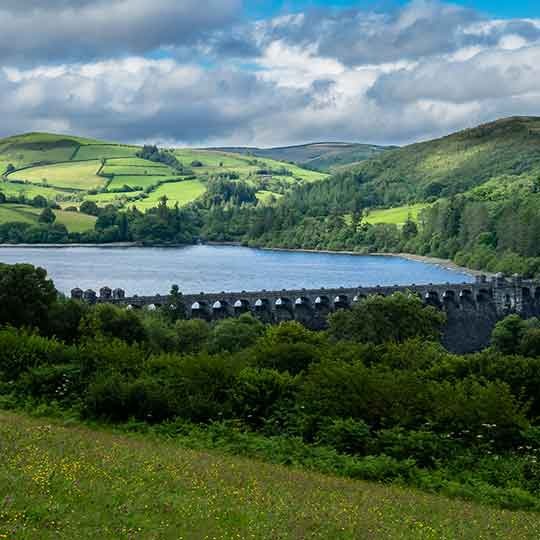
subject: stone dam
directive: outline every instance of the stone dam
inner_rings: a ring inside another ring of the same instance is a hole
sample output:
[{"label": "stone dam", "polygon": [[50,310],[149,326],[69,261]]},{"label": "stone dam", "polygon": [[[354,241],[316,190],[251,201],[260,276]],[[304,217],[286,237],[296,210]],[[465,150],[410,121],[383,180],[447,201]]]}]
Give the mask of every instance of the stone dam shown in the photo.
[{"label": "stone dam", "polygon": [[[237,316],[243,313],[251,313],[264,322],[275,323],[294,319],[313,329],[325,329],[327,316],[336,310],[349,308],[355,303],[371,295],[390,295],[396,292],[408,292],[420,296],[426,305],[431,305],[445,311],[448,320],[441,341],[452,352],[465,353],[480,350],[489,344],[490,334],[497,321],[512,313],[517,313],[526,318],[540,315],[540,281],[526,280],[517,275],[510,278],[498,274],[488,279],[484,276],[478,276],[475,283],[379,286],[373,287],[307,289],[272,291],[204,293],[182,295],[186,318],[200,318],[210,321]],[[72,289],[71,297],[91,303],[108,303],[132,309],[155,309],[172,305],[173,299],[170,295],[140,296],[127,296],[123,290],[103,287],[98,294],[92,290]]]}]

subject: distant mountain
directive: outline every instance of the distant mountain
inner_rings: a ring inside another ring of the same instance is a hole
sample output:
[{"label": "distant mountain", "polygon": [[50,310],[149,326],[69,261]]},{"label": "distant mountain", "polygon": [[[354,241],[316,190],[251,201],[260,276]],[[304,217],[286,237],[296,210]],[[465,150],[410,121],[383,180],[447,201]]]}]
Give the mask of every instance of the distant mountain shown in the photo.
[{"label": "distant mountain", "polygon": [[363,161],[377,156],[383,152],[397,147],[387,147],[367,144],[340,142],[320,142],[300,145],[270,148],[242,147],[222,147],[212,149],[223,151],[290,162],[309,168],[324,171],[331,171],[343,166]]}]

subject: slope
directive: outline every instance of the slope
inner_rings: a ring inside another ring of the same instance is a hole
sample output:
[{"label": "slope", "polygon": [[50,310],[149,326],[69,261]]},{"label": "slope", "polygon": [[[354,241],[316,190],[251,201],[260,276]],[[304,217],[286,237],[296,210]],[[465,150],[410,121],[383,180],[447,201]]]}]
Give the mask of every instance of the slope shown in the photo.
[{"label": "slope", "polygon": [[141,148],[136,146],[112,143],[78,137],[45,133],[29,133],[0,140],[0,170],[3,174],[0,190],[13,203],[32,203],[32,199],[40,195],[63,206],[77,206],[86,200],[91,200],[103,206],[111,204],[121,208],[134,205],[143,210],[156,206],[160,197],[166,196],[169,204],[188,205],[206,192],[208,182],[218,178],[234,181],[244,181],[261,193],[260,199],[275,200],[295,186],[324,179],[328,175],[276,160],[209,150],[179,149],[170,150],[179,162],[177,166],[135,157]]},{"label": "slope", "polygon": [[350,540],[364,538],[418,540],[448,538],[473,539],[484,538],[512,540],[537,539],[540,533],[540,518],[537,514],[501,510],[399,488],[334,478],[254,461],[183,449],[175,443],[138,436],[127,436],[33,419],[17,414],[0,411],[0,449],[2,457],[0,472],[0,537],[25,540],[120,539],[249,539],[258,540],[335,539]]},{"label": "slope", "polygon": [[294,146],[278,147],[264,149],[260,148],[240,147],[223,148],[219,150],[265,158],[271,158],[276,160],[295,163],[301,166],[323,171],[330,171],[342,166],[372,158],[385,151],[394,148],[367,144],[339,142],[320,142]]}]

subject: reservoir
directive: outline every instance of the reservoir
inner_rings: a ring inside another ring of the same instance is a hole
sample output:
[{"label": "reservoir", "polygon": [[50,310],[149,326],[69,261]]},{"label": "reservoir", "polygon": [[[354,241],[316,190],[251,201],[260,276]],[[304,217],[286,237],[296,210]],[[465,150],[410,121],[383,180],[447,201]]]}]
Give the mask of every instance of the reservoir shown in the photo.
[{"label": "reservoir", "polygon": [[61,292],[68,293],[74,287],[97,290],[104,286],[124,289],[127,295],[167,294],[173,284],[177,284],[183,293],[216,292],[228,292],[333,287],[345,287],[439,283],[459,283],[475,281],[472,275],[434,264],[397,257],[265,250],[234,246],[197,245],[171,248],[141,247],[0,247],[0,263],[28,263],[45,268]]}]

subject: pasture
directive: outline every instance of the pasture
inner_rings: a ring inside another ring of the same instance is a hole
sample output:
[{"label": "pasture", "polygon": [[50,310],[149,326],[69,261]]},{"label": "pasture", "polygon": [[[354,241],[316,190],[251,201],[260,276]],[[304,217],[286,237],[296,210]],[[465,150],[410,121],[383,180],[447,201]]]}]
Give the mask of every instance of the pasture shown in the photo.
[{"label": "pasture", "polygon": [[[41,209],[21,204],[0,204],[0,224],[11,222],[21,222],[33,224],[37,224]],[[96,219],[95,217],[75,212],[70,212],[63,210],[53,210],[56,216],[56,223],[65,225],[69,232],[78,233],[93,230]]]},{"label": "pasture", "polygon": [[[110,202],[123,208],[142,191],[148,192],[148,197],[136,203],[138,208],[145,210],[156,205],[161,197],[166,196],[172,204],[185,205],[202,195],[210,178],[221,175],[233,181],[237,179],[247,182],[258,190],[258,199],[266,203],[272,201],[272,194],[277,198],[297,183],[317,181],[326,178],[326,174],[307,170],[295,165],[270,159],[218,151],[187,148],[173,151],[186,170],[184,175],[164,164],[139,158],[135,155],[141,147],[109,143],[76,137],[34,133],[0,140],[0,169],[5,170],[10,163],[16,168],[0,186],[0,190],[10,197],[23,196],[29,199],[41,195],[64,206],[71,205],[79,206],[84,200],[93,200],[102,206]],[[198,179],[181,180],[187,176]]]},{"label": "pasture", "polygon": [[100,160],[92,161],[63,163],[51,165],[34,167],[20,171],[16,171],[8,176],[8,180],[23,180],[32,183],[49,185],[60,188],[78,190],[88,190],[98,188],[105,184],[105,179],[96,174],[101,166]]},{"label": "pasture", "polygon": [[418,217],[421,211],[430,205],[423,203],[418,203],[420,204],[407,205],[394,208],[373,210],[368,213],[364,218],[365,221],[373,225],[382,223],[389,224],[394,224],[401,227],[407,220],[409,215],[413,221],[418,221]]},{"label": "pasture", "polygon": [[198,180],[186,180],[181,182],[167,183],[159,186],[156,190],[149,194],[148,198],[134,202],[134,205],[140,210],[145,210],[149,208],[156,207],[163,196],[167,196],[167,204],[172,207],[177,203],[181,206],[188,204],[204,194],[206,190],[206,186]]},{"label": "pasture", "polygon": [[141,436],[116,434],[110,431],[89,429],[79,425],[67,425],[8,412],[0,412],[0,502],[0,538],[23,540],[135,540],[231,540],[235,539],[268,540],[334,539],[355,540],[361,538],[383,540],[480,540],[536,540],[540,535],[540,515],[533,513],[506,511],[406,489],[320,475],[257,461],[185,449],[175,442]]}]

